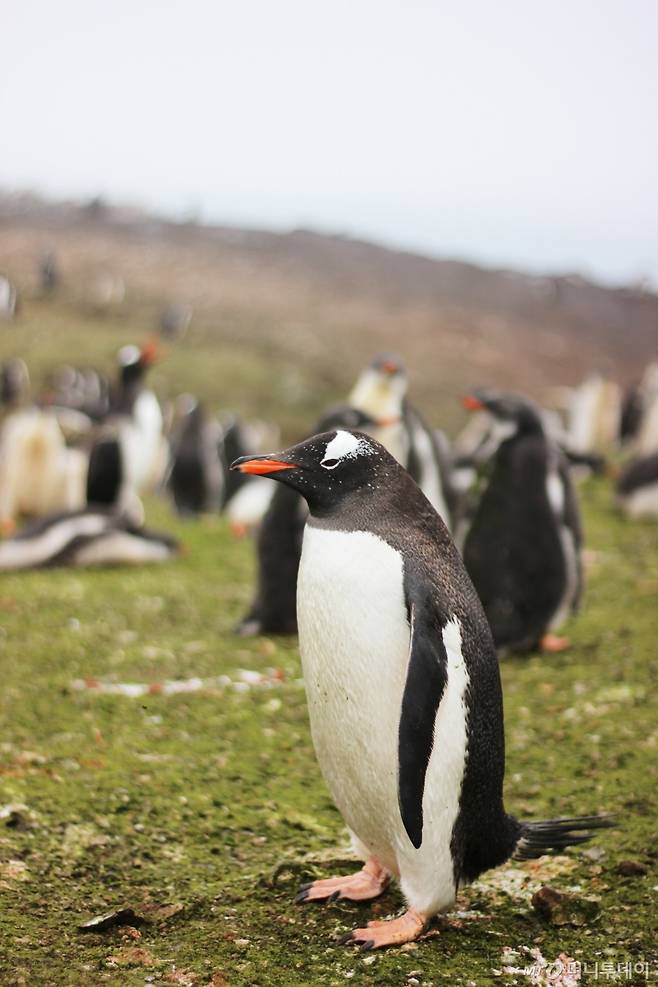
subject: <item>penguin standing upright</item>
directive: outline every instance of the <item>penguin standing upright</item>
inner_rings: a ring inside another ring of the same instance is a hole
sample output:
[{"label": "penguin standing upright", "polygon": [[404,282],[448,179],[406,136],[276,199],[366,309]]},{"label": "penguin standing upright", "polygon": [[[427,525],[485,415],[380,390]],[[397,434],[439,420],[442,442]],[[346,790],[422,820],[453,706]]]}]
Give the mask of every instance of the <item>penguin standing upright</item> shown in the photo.
[{"label": "penguin standing upright", "polygon": [[446,436],[429,428],[418,411],[407,400],[408,378],[404,364],[396,357],[388,354],[377,356],[361,373],[347,399],[347,404],[377,421],[389,420],[389,424],[378,431],[378,438],[387,449],[409,472],[451,530],[458,497],[451,480],[451,466]]},{"label": "penguin standing upright", "polygon": [[579,508],[563,451],[546,434],[540,412],[531,402],[517,397],[485,391],[477,391],[464,402],[472,410],[486,409],[495,420],[501,440],[488,468],[490,477],[481,496],[464,542],[463,554],[465,565],[483,604],[497,647],[502,651],[527,651],[539,646],[547,650],[562,650],[569,642],[553,634],[578,605],[582,587],[581,543],[582,538]]},{"label": "penguin standing upright", "polygon": [[119,353],[119,380],[111,396],[110,411],[100,435],[91,449],[87,482],[87,501],[91,504],[113,505],[121,512],[129,510],[139,517],[142,513],[139,494],[155,487],[164,472],[166,461],[162,411],[154,393],[145,386],[145,373],[155,359],[157,350],[153,343],[140,349],[135,346],[124,346]]},{"label": "penguin standing upright", "polygon": [[[255,634],[294,634],[297,630],[296,602],[297,590],[297,577],[302,547],[303,533],[308,511],[304,497],[292,487],[283,484],[276,486],[258,534],[257,543],[258,579],[255,597],[247,614],[236,629],[243,636]],[[389,428],[389,421],[379,425],[362,412],[348,406],[342,406],[330,410],[322,417],[313,431],[316,433],[339,427],[365,430],[376,436],[378,432]]]},{"label": "penguin standing upright", "polygon": [[320,434],[282,453],[237,461],[233,466],[245,473],[270,476],[304,495],[309,508],[298,581],[299,638],[313,739],[322,772],[364,865],[357,875],[312,882],[301,889],[298,902],[344,899],[362,901],[378,897],[392,877],[398,878],[408,910],[396,919],[374,921],[348,934],[344,941],[372,948],[401,944],[418,938],[434,915],[453,906],[459,886],[513,856],[525,859],[590,838],[587,830],[610,824],[596,816],[526,824],[507,814],[503,804],[504,739],[501,685],[494,645],[481,604],[445,525],[409,475],[378,442],[363,433],[341,430]]},{"label": "penguin standing upright", "polygon": [[202,405],[190,395],[183,395],[177,402],[178,409],[183,412],[172,439],[172,464],[168,484],[173,496],[175,507],[179,514],[191,516],[210,510],[217,510],[221,502],[223,487],[223,470],[218,447],[221,431],[220,423],[213,417],[208,415]]}]

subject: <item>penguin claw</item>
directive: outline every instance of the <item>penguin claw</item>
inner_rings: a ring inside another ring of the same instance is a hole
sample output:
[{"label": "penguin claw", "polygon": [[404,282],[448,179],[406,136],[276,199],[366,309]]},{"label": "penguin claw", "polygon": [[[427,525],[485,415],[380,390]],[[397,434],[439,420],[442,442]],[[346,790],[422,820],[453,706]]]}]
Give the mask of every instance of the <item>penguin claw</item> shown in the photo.
[{"label": "penguin claw", "polygon": [[295,899],[295,903],[312,902],[321,902],[332,903],[338,900],[361,901],[371,900],[382,894],[390,881],[390,874],[375,861],[371,859],[358,873],[350,875],[309,882],[299,887],[298,895]]},{"label": "penguin claw", "polygon": [[336,945],[346,945],[353,941],[353,935],[352,931],[340,936],[336,940]]},{"label": "penguin claw", "polygon": [[350,933],[339,940],[340,945],[359,945],[361,951],[368,951],[389,946],[399,946],[417,939],[425,930],[429,922],[428,917],[414,909],[410,909],[398,918],[381,921],[369,922],[366,927],[355,929]]}]

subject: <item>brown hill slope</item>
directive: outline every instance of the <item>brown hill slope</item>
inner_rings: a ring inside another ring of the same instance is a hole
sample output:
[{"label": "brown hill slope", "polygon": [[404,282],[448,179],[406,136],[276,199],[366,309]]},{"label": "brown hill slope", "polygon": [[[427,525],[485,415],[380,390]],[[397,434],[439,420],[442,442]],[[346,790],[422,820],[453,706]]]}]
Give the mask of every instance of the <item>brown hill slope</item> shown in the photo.
[{"label": "brown hill slope", "polygon": [[598,369],[626,382],[638,375],[647,359],[658,351],[658,296],[636,289],[610,289],[574,276],[539,278],[507,271],[487,270],[461,262],[437,260],[342,237],[322,235],[302,230],[283,234],[169,222],[103,206],[49,205],[32,199],[0,199],[0,267],[14,276],[30,297],[36,258],[45,246],[55,247],[64,275],[64,292],[72,303],[80,302],[91,279],[102,270],[122,274],[127,284],[126,315],[131,318],[153,322],[158,307],[166,300],[186,300],[194,306],[195,317],[189,345],[198,340],[253,346],[262,355],[274,354],[327,381],[341,394],[360,365],[376,351],[392,350],[403,354],[414,376],[414,392],[421,402],[441,403],[466,387],[486,383],[512,387],[542,397],[552,385],[577,382],[587,371]]}]

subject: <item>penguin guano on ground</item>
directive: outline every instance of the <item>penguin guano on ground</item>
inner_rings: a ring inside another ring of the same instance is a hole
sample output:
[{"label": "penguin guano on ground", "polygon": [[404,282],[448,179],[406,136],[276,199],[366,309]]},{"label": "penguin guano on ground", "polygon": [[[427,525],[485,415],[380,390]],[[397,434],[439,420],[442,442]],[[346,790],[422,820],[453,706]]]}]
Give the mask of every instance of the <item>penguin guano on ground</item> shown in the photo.
[{"label": "penguin guano on ground", "polygon": [[[296,600],[297,594],[297,579],[303,536],[308,510],[303,496],[288,485],[277,485],[258,533],[257,544],[258,580],[255,597],[247,614],[237,628],[237,632],[245,636],[255,634],[294,634],[297,630]],[[388,427],[388,420],[378,426],[369,416],[349,406],[342,406],[330,410],[317,424],[314,433],[340,427],[364,430],[372,434]]]},{"label": "penguin guano on ground", "polygon": [[616,500],[619,507],[631,518],[658,518],[658,451],[656,454],[635,459],[625,466],[616,484]]},{"label": "penguin guano on ground", "polygon": [[530,402],[522,398],[485,391],[477,391],[463,402],[471,410],[487,410],[494,419],[501,439],[488,469],[489,476],[464,541],[463,556],[466,567],[482,602],[498,649],[502,652],[531,650],[540,644],[545,650],[562,650],[569,642],[553,634],[578,605],[582,587],[581,545],[582,535],[579,507],[564,454],[557,444],[547,436],[539,410]]},{"label": "penguin guano on ground", "polygon": [[107,509],[86,508],[81,510],[52,515],[27,527],[13,537],[0,541],[0,571],[11,571],[60,566],[79,567],[164,562],[179,554],[180,546],[176,539],[168,535],[141,527]]},{"label": "penguin guano on ground", "polygon": [[429,429],[420,414],[407,400],[408,376],[403,363],[397,356],[381,353],[361,373],[347,399],[347,404],[376,421],[389,420],[389,425],[378,432],[378,438],[388,450],[408,471],[435,508],[448,528],[452,530],[457,504],[457,493],[451,480],[451,466],[448,440],[443,433]]},{"label": "penguin guano on ground", "polygon": [[591,838],[590,830],[611,824],[597,815],[528,824],[506,814],[503,802],[504,740],[501,685],[495,648],[481,604],[446,527],[410,476],[378,442],[363,433],[341,430],[318,435],[281,453],[236,461],[233,467],[247,474],[268,475],[303,495],[309,507],[298,582],[299,637],[313,740],[322,772],[364,865],[357,875],[310,882],[297,896],[300,903],[342,898],[361,902],[379,896],[393,876],[398,879],[409,909],[399,918],[373,922],[348,934],[343,941],[374,948],[416,940],[434,915],[453,906],[459,886],[511,858],[529,859]]}]

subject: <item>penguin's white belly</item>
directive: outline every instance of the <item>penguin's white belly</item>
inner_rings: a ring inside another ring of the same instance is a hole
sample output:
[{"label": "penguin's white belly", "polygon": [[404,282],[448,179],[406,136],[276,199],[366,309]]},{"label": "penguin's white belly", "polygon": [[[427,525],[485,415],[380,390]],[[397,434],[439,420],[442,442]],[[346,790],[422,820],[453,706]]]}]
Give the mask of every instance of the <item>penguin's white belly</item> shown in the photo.
[{"label": "penguin's white belly", "polygon": [[574,607],[578,591],[579,575],[579,564],[578,553],[573,532],[562,520],[566,496],[563,480],[557,472],[551,470],[548,474],[546,483],[548,499],[552,510],[555,515],[565,568],[565,582],[563,592],[559,603],[548,625],[549,631],[557,631],[569,617]]},{"label": "penguin's white belly", "polygon": [[[465,719],[460,696],[455,704],[446,694],[437,714],[435,734],[443,734],[443,720],[453,734],[433,750],[427,770],[423,803],[425,822],[421,847],[415,850],[404,828],[398,802],[398,730],[410,648],[410,633],[404,593],[402,556],[376,535],[366,532],[342,532],[306,526],[299,573],[297,606],[300,644],[313,740],[321,770],[337,806],[349,828],[378,860],[401,879],[402,889],[414,906],[432,913],[453,903],[455,890],[450,842],[457,813],[466,751]],[[456,708],[462,731],[451,720]]]}]

